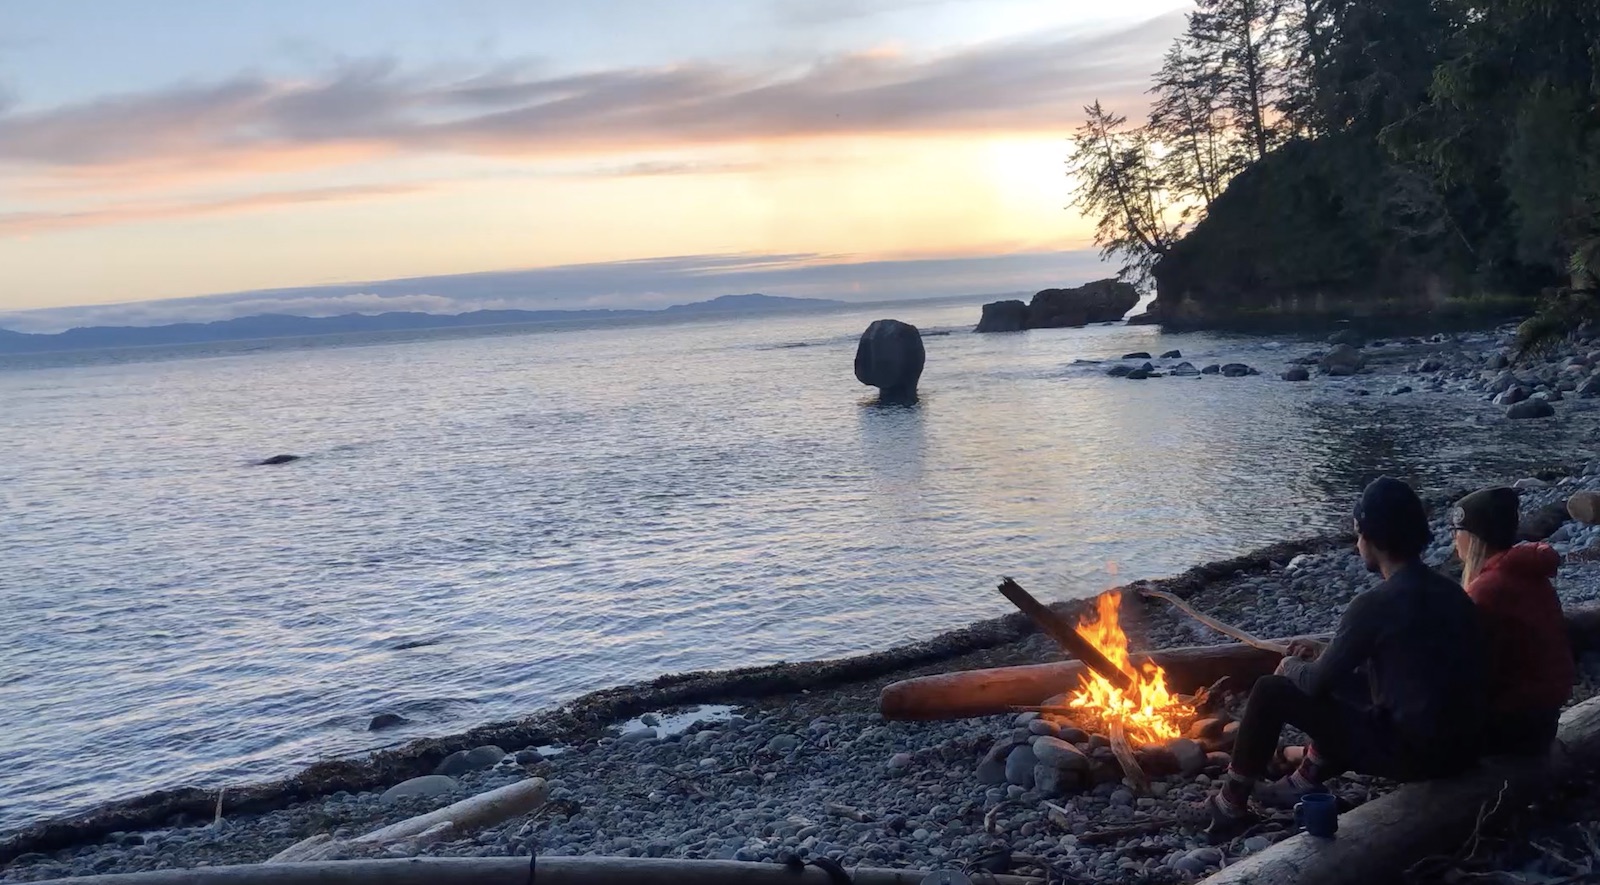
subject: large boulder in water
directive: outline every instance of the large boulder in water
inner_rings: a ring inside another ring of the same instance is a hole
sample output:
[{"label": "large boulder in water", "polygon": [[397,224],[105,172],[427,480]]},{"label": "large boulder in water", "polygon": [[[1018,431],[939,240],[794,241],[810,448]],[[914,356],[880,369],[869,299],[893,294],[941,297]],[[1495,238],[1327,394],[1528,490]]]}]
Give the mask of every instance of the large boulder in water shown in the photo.
[{"label": "large boulder in water", "polygon": [[1084,326],[1092,323],[1120,321],[1139,302],[1139,294],[1133,285],[1113,279],[1104,279],[1071,289],[1049,289],[1038,292],[1029,304],[1029,328],[1055,328]]},{"label": "large boulder in water", "polygon": [[1006,300],[983,305],[981,320],[974,331],[981,333],[1022,331],[1028,328],[1029,309],[1027,304],[1019,300]]},{"label": "large boulder in water", "polygon": [[925,365],[925,350],[919,330],[914,326],[897,320],[885,319],[873,322],[860,338],[854,364],[855,375],[861,383],[879,388],[882,402],[914,402],[917,397],[917,386]]}]

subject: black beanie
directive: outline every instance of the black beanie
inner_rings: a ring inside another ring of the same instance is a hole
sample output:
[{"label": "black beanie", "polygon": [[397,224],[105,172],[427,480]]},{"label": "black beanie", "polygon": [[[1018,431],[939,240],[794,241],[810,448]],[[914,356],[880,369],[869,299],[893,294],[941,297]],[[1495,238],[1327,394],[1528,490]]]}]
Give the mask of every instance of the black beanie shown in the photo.
[{"label": "black beanie", "polygon": [[1398,479],[1383,477],[1372,482],[1365,489],[1356,507],[1355,516],[1358,531],[1381,550],[1391,555],[1407,557],[1418,556],[1426,549],[1432,538],[1425,507],[1413,489]]},{"label": "black beanie", "polygon": [[1478,537],[1495,550],[1509,549],[1517,543],[1520,520],[1520,496],[1517,490],[1507,487],[1492,487],[1469,494],[1456,503],[1452,516],[1452,528],[1466,531]]}]

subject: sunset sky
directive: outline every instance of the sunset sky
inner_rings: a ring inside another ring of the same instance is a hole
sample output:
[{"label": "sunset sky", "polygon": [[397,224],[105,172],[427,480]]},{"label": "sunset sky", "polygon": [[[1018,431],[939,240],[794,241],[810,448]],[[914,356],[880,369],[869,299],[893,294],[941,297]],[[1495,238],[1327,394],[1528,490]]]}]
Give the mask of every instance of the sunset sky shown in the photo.
[{"label": "sunset sky", "polygon": [[[958,279],[974,291],[1002,291],[1051,266],[1041,255],[1086,248],[1089,225],[1066,210],[1065,148],[1084,104],[1098,97],[1135,115],[1143,112],[1148,79],[1188,4],[1164,0],[620,0],[148,0],[5,0],[0,36],[0,312],[512,269],[582,265],[586,285],[528,306],[648,303],[652,288],[636,260],[696,258],[690,273],[747,262],[794,271],[843,264],[881,269],[857,279],[833,269],[800,294],[866,297],[908,293],[876,284],[887,261]],[[449,287],[419,283],[395,294],[423,298]],[[353,300],[364,288],[348,285],[320,295]],[[1024,254],[1015,269],[989,257]],[[521,305],[513,291],[494,305]],[[713,278],[703,295],[724,294]]]}]

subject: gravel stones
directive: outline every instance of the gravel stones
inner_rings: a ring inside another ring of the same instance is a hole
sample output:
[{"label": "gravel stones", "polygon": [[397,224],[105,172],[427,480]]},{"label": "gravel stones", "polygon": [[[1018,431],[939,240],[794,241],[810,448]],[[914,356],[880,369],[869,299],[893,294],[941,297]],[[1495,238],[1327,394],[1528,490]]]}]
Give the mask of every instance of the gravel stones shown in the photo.
[{"label": "gravel stones", "polygon": [[1526,388],[1519,386],[1512,386],[1495,396],[1493,400],[1496,405],[1509,406],[1528,400],[1532,394]]},{"label": "gravel stones", "polygon": [[1168,743],[1167,748],[1176,761],[1180,774],[1186,777],[1193,777],[1201,773],[1207,766],[1207,758],[1206,751],[1194,740],[1187,738],[1178,738]]},{"label": "gravel stones", "polygon": [[501,761],[507,754],[501,748],[487,745],[467,750],[459,751],[448,756],[436,767],[434,774],[453,777],[470,772],[491,768]]},{"label": "gravel stones", "polygon": [[1519,402],[1509,408],[1506,414],[1508,418],[1515,420],[1537,419],[1550,417],[1555,414],[1555,408],[1545,399],[1534,398]]},{"label": "gravel stones", "polygon": [[1033,754],[1039,763],[1071,772],[1080,773],[1088,771],[1090,767],[1090,759],[1075,745],[1059,738],[1051,737],[1040,737],[1031,744]]},{"label": "gravel stones", "polygon": [[430,775],[411,779],[389,788],[379,796],[380,803],[387,805],[411,799],[439,797],[455,791],[459,786],[458,782],[451,777],[440,775]]},{"label": "gravel stones", "polygon": [[792,752],[800,746],[801,740],[798,736],[791,734],[779,734],[770,739],[765,746],[766,752],[782,754]]},{"label": "gravel stones", "polygon": [[1600,525],[1600,491],[1581,491],[1572,495],[1567,502],[1566,508],[1571,518],[1580,522],[1590,525]]},{"label": "gravel stones", "polygon": [[1013,748],[1006,758],[1005,769],[1005,778],[1008,783],[1029,790],[1035,785],[1034,770],[1038,762],[1032,747],[1023,743]]},{"label": "gravel stones", "polygon": [[977,767],[977,774],[979,782],[986,785],[995,786],[1006,783],[1007,777],[1006,758],[1017,744],[1009,739],[1002,739],[994,744]]}]

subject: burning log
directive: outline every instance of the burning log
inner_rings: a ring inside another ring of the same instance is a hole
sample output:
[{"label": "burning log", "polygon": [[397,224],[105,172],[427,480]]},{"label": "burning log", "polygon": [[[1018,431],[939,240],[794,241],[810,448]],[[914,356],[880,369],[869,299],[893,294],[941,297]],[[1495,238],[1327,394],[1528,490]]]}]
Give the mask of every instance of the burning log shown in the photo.
[{"label": "burning log", "polygon": [[1129,691],[1134,685],[1134,678],[1115,664],[1062,617],[1039,602],[1011,578],[1004,578],[998,591],[1028,617],[1067,652],[1122,691]]},{"label": "burning log", "polygon": [[1580,769],[1600,765],[1600,698],[1573,707],[1563,715],[1552,755],[1547,759],[1487,759],[1477,769],[1455,778],[1410,784],[1341,816],[1337,838],[1321,840],[1302,833],[1234,864],[1204,880],[1203,885],[1346,885],[1395,879],[1419,860],[1458,849],[1488,814],[1523,807],[1548,785],[1566,780]]}]

